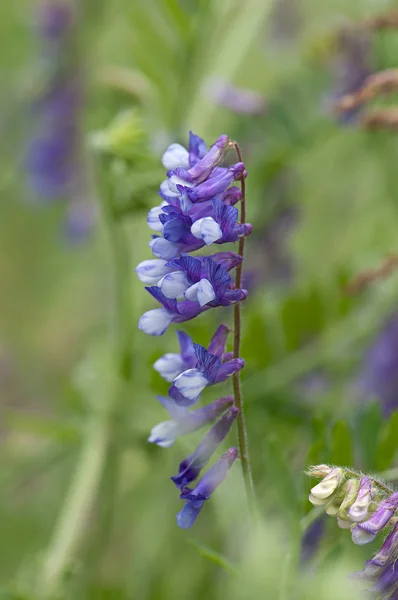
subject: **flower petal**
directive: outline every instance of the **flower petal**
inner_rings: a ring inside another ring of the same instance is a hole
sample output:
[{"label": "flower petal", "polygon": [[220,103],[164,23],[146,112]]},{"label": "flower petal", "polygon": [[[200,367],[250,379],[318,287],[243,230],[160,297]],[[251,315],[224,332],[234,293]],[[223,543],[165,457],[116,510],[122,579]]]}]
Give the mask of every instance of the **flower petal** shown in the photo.
[{"label": "flower petal", "polygon": [[185,365],[183,360],[180,354],[172,353],[166,353],[154,363],[153,367],[166,381],[171,382],[180,374],[185,370]]},{"label": "flower petal", "polygon": [[176,440],[178,427],[177,423],[171,420],[162,422],[154,426],[151,431],[150,435],[148,438],[148,442],[153,443],[159,446],[164,448],[168,448],[172,446]]},{"label": "flower petal", "polygon": [[169,312],[164,308],[157,308],[144,313],[139,320],[138,328],[144,332],[150,335],[157,336],[163,335],[169,325],[172,321],[174,316],[173,313]]},{"label": "flower petal", "polygon": [[175,271],[164,276],[157,284],[166,298],[173,299],[178,298],[183,296],[185,291],[189,288],[190,283],[187,278],[185,273],[182,271]]},{"label": "flower petal", "polygon": [[188,169],[190,165],[189,164],[189,154],[187,150],[181,145],[177,143],[174,143],[169,146],[165,152],[162,157],[162,164],[167,170],[171,170],[180,167]]},{"label": "flower petal", "polygon": [[219,224],[211,217],[204,217],[194,222],[191,228],[192,235],[198,239],[202,239],[207,246],[218,240],[222,238],[223,234]]},{"label": "flower petal", "polygon": [[182,395],[187,398],[192,400],[197,397],[208,384],[208,380],[199,369],[193,368],[195,369],[188,369],[175,378],[174,383],[175,387],[179,390]]},{"label": "flower petal", "polygon": [[156,206],[149,210],[147,218],[147,224],[151,229],[155,231],[160,232],[163,230],[163,226],[159,218],[159,215],[164,214],[161,206]]},{"label": "flower petal", "polygon": [[208,279],[203,278],[197,283],[191,286],[186,290],[184,295],[187,300],[199,302],[200,306],[203,306],[214,300],[216,296],[214,289],[212,285]]}]

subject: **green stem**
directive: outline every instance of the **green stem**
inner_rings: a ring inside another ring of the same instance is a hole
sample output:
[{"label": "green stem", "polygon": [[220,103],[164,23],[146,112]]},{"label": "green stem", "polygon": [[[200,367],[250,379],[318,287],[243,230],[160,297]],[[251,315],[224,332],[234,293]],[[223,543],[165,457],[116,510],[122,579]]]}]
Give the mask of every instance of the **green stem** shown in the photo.
[{"label": "green stem", "polygon": [[[254,489],[252,477],[248,446],[248,437],[245,423],[244,404],[241,388],[240,371],[233,374],[233,388],[236,407],[240,410],[237,418],[238,442],[242,471],[250,511],[254,510],[255,504]],[[240,358],[241,334],[241,305],[238,301],[234,306],[234,358]],[[241,190],[242,192],[240,222],[245,225],[246,219],[245,179],[242,175],[241,182]],[[242,262],[236,267],[236,272],[235,285],[236,289],[241,288],[242,272]],[[243,260],[244,254],[245,239],[243,236],[239,241],[239,253]],[[238,143],[233,144],[239,160],[242,162],[242,157]]]},{"label": "green stem", "polygon": [[[123,225],[116,217],[112,204],[112,194],[108,193],[102,200],[102,216],[110,241],[113,270],[113,287],[114,293],[112,314],[111,343],[114,349],[115,388],[111,391],[106,410],[95,413],[90,417],[81,453],[71,485],[56,525],[53,536],[45,555],[39,586],[41,598],[53,599],[62,582],[65,573],[77,554],[86,532],[86,525],[99,495],[104,506],[113,513],[114,498],[117,488],[116,482],[111,486],[106,485],[110,470],[118,472],[120,449],[117,432],[122,416],[122,412],[126,395],[126,385],[132,378],[132,317],[130,255],[124,234]],[[111,514],[106,520],[106,533],[102,532],[103,536],[108,540],[113,519]]]},{"label": "green stem", "polygon": [[98,491],[102,475],[103,465],[106,457],[110,436],[109,426],[105,415],[97,413],[88,426],[79,461],[66,498],[65,502],[54,531],[53,538],[44,557],[40,586],[41,588],[39,598],[54,598],[64,575],[77,551],[86,532],[87,523]]}]

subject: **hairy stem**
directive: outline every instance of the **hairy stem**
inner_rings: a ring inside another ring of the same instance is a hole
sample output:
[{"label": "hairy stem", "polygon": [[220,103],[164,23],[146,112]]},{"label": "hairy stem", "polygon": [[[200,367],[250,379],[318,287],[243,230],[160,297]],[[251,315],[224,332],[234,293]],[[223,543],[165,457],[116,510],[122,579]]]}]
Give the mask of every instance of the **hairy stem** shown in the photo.
[{"label": "hairy stem", "polygon": [[[254,491],[248,445],[248,437],[245,423],[244,404],[241,388],[240,370],[233,375],[233,387],[235,404],[239,410],[237,419],[238,439],[238,443],[243,477],[250,510],[254,510]],[[240,355],[241,339],[241,303],[237,302],[234,306],[234,357],[238,359]],[[240,180],[242,193],[241,204],[240,222],[245,225],[246,219],[245,177],[242,175]],[[237,289],[241,288],[243,260],[236,268],[236,272],[235,285]],[[244,258],[245,239],[243,236],[239,241],[239,255]],[[234,147],[238,157],[239,161],[243,161],[240,149],[235,141]]]}]

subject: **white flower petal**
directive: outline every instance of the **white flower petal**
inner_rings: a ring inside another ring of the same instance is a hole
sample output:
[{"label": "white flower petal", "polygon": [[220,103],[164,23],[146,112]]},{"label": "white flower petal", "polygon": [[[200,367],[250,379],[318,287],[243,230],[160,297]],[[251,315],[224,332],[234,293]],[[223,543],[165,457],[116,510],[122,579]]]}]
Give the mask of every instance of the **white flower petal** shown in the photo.
[{"label": "white flower petal", "polygon": [[165,297],[170,299],[174,299],[178,298],[182,296],[189,285],[189,282],[186,275],[184,271],[175,271],[166,275],[158,282],[158,286],[161,290]]},{"label": "white flower petal", "polygon": [[169,421],[161,422],[153,427],[148,438],[149,443],[154,443],[161,447],[166,448],[171,447],[174,443],[176,439],[178,432],[178,427],[175,421]]},{"label": "white flower petal", "polygon": [[200,306],[203,306],[208,303],[215,299],[215,292],[213,287],[209,280],[203,278],[198,282],[189,287],[184,294],[186,299],[199,302]]},{"label": "white flower petal", "polygon": [[199,239],[203,239],[206,245],[210,245],[214,242],[218,240],[222,237],[222,231],[218,223],[211,217],[207,217],[196,220],[191,227],[191,232],[195,237]]},{"label": "white flower petal", "polygon": [[179,195],[179,192],[177,188],[177,185],[181,185],[187,187],[193,187],[194,184],[186,181],[182,179],[175,175],[173,175],[167,180],[168,182],[168,186],[170,191],[176,193],[174,194]]},{"label": "white flower petal", "polygon": [[188,369],[181,374],[174,380],[174,384],[184,397],[192,400],[196,398],[207,385],[208,381],[201,371],[197,369]]},{"label": "white flower petal", "polygon": [[160,358],[154,363],[153,367],[166,381],[171,382],[180,374],[184,371],[184,362],[182,359],[180,354],[172,353],[167,353]]},{"label": "white flower petal", "polygon": [[139,263],[136,268],[136,272],[139,278],[143,283],[151,285],[156,285],[161,278],[172,270],[171,268],[165,266],[167,261],[163,259],[148,259],[150,260],[145,260]]},{"label": "white flower petal", "polygon": [[190,166],[189,161],[189,153],[184,147],[177,143],[174,143],[169,146],[165,152],[162,157],[162,163],[164,167],[168,170],[172,170],[181,167],[188,170]]},{"label": "white flower petal", "polygon": [[179,196],[179,193],[175,193],[170,190],[169,185],[169,180],[167,179],[163,181],[160,186],[160,191],[166,196],[172,197],[176,197]]},{"label": "white flower petal", "polygon": [[138,327],[141,330],[150,335],[159,336],[163,334],[166,330],[169,325],[172,321],[174,315],[170,312],[163,308],[157,308],[144,313],[139,320]]},{"label": "white flower petal", "polygon": [[161,206],[157,206],[153,208],[148,212],[147,221],[148,226],[153,230],[159,232],[163,231],[163,225],[159,219],[159,215],[164,213]]},{"label": "white flower petal", "polygon": [[376,535],[377,534],[364,531],[359,525],[353,527],[352,532],[352,540],[355,544],[359,545],[363,545],[368,543],[372,541],[376,536]]},{"label": "white flower petal", "polygon": [[171,242],[162,237],[157,237],[149,242],[149,245],[154,255],[167,261],[178,256],[179,252],[179,245]]}]

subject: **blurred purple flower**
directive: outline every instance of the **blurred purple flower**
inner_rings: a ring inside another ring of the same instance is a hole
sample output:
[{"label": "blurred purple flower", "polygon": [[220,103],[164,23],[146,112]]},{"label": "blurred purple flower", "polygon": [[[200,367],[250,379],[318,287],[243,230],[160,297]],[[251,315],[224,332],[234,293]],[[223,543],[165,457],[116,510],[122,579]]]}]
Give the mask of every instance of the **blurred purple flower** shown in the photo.
[{"label": "blurred purple flower", "polygon": [[321,515],[311,523],[304,533],[301,541],[300,562],[303,564],[308,563],[316,553],[318,549],[325,532],[325,515]]},{"label": "blurred purple flower", "polygon": [[[332,103],[347,94],[353,93],[359,90],[363,85],[368,76],[372,73],[370,50],[370,41],[369,34],[366,30],[357,28],[347,27],[340,32],[338,36],[336,53],[332,62],[332,70],[334,82],[333,91],[331,95],[331,99]],[[340,113],[339,118],[341,122],[346,124],[355,123],[362,110],[362,105]]]},{"label": "blurred purple flower", "polygon": [[205,93],[209,100],[220,106],[227,108],[236,113],[256,115],[260,115],[266,113],[266,105],[265,98],[259,93],[252,90],[240,88],[218,77],[213,77],[206,82],[205,89]]},{"label": "blurred purple flower", "polygon": [[358,385],[361,395],[364,399],[377,397],[380,401],[386,418],[393,412],[398,409],[398,313],[394,313],[387,320],[374,340],[366,354],[363,365],[358,378]]},{"label": "blurred purple flower", "polygon": [[71,242],[81,241],[91,229],[94,221],[94,211],[90,206],[91,200],[87,182],[86,163],[84,152],[84,134],[82,126],[82,113],[84,101],[83,82],[76,50],[77,26],[77,16],[73,4],[64,0],[44,0],[37,8],[37,31],[41,47],[39,80],[41,85],[36,98],[32,103],[33,129],[32,136],[26,148],[25,167],[28,185],[36,198],[40,201],[52,201],[62,198],[71,201],[65,229]]}]

